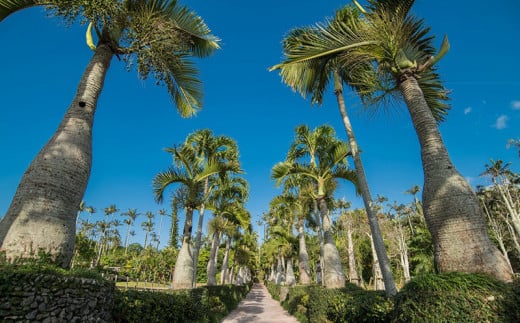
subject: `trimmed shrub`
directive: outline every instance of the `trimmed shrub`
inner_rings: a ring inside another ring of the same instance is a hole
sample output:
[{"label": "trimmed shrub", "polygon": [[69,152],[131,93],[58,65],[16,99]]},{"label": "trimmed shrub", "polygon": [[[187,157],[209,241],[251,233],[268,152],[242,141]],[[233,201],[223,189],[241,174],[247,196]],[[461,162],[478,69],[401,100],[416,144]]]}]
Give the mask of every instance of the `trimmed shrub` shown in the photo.
[{"label": "trimmed shrub", "polygon": [[339,289],[327,289],[321,286],[297,286],[290,289],[286,301],[282,303],[284,308],[301,322],[388,322],[393,309],[393,302],[385,296],[384,292],[378,291],[367,291],[349,283],[345,288]]},{"label": "trimmed shrub", "polygon": [[146,322],[219,322],[229,313],[236,308],[241,299],[245,297],[250,289],[250,285],[244,286],[224,285],[226,286],[206,286],[190,290],[162,291],[148,291],[126,290],[119,291],[116,296],[113,316],[117,322],[136,322],[141,321],[145,318]]},{"label": "trimmed shrub", "polygon": [[511,284],[507,284],[490,277],[479,274],[447,273],[449,274],[430,274],[416,277],[405,286],[397,295],[395,301],[396,305],[393,315],[392,322],[515,322],[520,322],[520,283],[517,281]]}]

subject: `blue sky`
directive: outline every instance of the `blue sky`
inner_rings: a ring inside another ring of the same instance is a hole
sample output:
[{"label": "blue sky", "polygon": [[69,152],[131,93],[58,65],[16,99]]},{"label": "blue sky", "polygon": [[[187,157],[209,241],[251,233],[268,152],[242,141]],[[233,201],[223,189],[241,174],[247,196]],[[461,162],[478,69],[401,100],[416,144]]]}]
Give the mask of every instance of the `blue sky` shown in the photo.
[{"label": "blue sky", "polygon": [[[341,139],[346,137],[331,90],[322,107],[315,107],[285,86],[276,72],[269,72],[267,68],[282,61],[281,40],[291,28],[310,25],[323,20],[350,1],[265,0],[260,2],[230,0],[214,1],[180,1],[203,17],[215,35],[222,39],[222,48],[211,57],[197,62],[204,85],[204,108],[195,118],[183,119],[178,116],[165,88],[155,86],[152,80],[140,81],[134,71],[127,72],[122,62],[113,59],[98,105],[94,128],[93,165],[85,201],[98,209],[97,216],[102,217],[104,208],[114,203],[122,211],[133,208],[143,213],[169,207],[154,203],[151,186],[152,176],[168,167],[171,159],[163,148],[182,142],[188,134],[199,129],[210,128],[215,134],[233,137],[239,145],[241,161],[251,188],[248,208],[255,221],[267,210],[270,199],[280,192],[269,178],[272,165],[284,159],[297,125],[306,124],[312,128],[324,124],[332,124]],[[412,11],[429,25],[438,45],[445,33],[450,38],[451,50],[439,64],[439,72],[451,94],[451,111],[440,129],[455,166],[474,185],[485,182],[479,175],[491,158],[512,162],[512,169],[519,172],[518,151],[505,148],[509,138],[520,139],[520,37],[520,2],[510,0],[493,3],[467,0],[453,2],[417,0]],[[59,19],[46,17],[42,9],[34,8],[14,14],[0,23],[1,59],[3,63],[0,79],[2,114],[0,121],[0,216],[6,212],[21,176],[35,155],[53,133],[73,97],[81,75],[93,53],[84,43],[85,26],[75,25],[67,29]],[[384,195],[392,201],[407,202],[412,198],[403,193],[413,185],[422,185],[423,179],[418,142],[404,105],[397,105],[385,113],[366,114],[354,94],[345,93],[354,130],[363,153],[362,157],[373,196]],[[335,197],[344,197],[356,206],[362,206],[361,198],[355,196],[351,184],[344,182]],[[169,222],[165,219],[162,236],[165,237]]]}]

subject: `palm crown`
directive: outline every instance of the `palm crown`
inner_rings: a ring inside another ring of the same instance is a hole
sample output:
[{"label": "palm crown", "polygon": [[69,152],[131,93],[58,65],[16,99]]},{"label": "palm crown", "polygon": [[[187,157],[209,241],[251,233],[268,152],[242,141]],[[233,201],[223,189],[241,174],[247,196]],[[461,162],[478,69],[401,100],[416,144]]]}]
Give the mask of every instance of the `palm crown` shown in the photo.
[{"label": "palm crown", "polygon": [[386,105],[396,98],[400,99],[398,85],[403,75],[409,73],[417,78],[429,107],[437,121],[442,121],[449,107],[445,102],[448,98],[448,93],[442,85],[434,65],[448,50],[449,46],[446,37],[438,54],[434,57],[433,36],[428,36],[429,28],[424,26],[423,21],[409,14],[414,0],[398,0],[376,1],[370,0],[367,11],[359,5],[360,10],[349,5],[338,11],[333,19],[308,27],[292,29],[283,42],[285,61],[273,67],[269,70],[280,70],[280,74],[284,82],[303,95],[310,94],[314,103],[321,103],[323,93],[331,72],[337,71],[341,80],[354,88],[360,96],[366,106],[376,107],[382,104]]},{"label": "palm crown", "polygon": [[[45,5],[49,12],[62,17],[70,24],[77,20],[83,23],[90,22],[98,38],[98,44],[107,44],[115,54],[126,62],[129,69],[135,66],[141,79],[154,78],[157,83],[166,87],[181,116],[186,117],[194,115],[202,106],[202,84],[198,77],[198,71],[190,57],[205,57],[211,55],[219,46],[219,39],[210,34],[210,30],[202,19],[184,6],[178,5],[176,0],[125,0],[121,1],[109,0],[63,0],[41,1],[0,0],[0,21],[15,11],[36,5]],[[90,27],[87,33],[87,40],[92,38]],[[96,48],[93,43],[90,48]]]}]

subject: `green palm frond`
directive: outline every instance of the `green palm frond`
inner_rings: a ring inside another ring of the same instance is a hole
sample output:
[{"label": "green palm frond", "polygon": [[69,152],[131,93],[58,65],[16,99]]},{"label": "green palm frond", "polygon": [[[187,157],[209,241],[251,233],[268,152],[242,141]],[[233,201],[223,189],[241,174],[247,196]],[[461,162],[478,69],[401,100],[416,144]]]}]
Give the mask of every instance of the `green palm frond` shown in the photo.
[{"label": "green palm frond", "polygon": [[197,57],[206,57],[212,55],[214,51],[220,48],[219,43],[219,38],[212,35],[210,30],[201,17],[197,15],[185,7],[177,6],[173,8],[170,14],[170,18],[176,23],[176,27],[189,37],[191,45],[190,50],[193,55]]},{"label": "green palm frond", "polygon": [[159,173],[154,177],[152,185],[154,194],[155,200],[160,203],[163,201],[163,195],[166,188],[170,185],[174,183],[179,183],[187,185],[185,186],[190,186],[190,177],[185,173],[171,167],[167,170]]},{"label": "green palm frond", "polygon": [[38,5],[39,1],[35,0],[0,0],[0,22],[6,18],[8,16],[13,13],[23,9]]}]

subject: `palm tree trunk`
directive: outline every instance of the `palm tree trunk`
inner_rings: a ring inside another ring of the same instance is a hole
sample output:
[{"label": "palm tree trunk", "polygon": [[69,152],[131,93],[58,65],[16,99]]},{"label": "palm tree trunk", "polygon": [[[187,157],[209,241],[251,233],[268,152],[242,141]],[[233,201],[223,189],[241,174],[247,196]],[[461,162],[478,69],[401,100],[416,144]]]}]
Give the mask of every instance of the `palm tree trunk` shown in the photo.
[{"label": "palm tree trunk", "polygon": [[469,184],[455,168],[451,161],[438,129],[437,123],[428,106],[417,80],[412,75],[403,75],[399,82],[400,90],[405,100],[420,143],[424,177],[423,200],[423,213],[434,242],[434,257],[437,270],[441,272],[480,272],[489,274],[503,281],[512,281],[512,275],[503,256],[495,245],[491,241],[488,235],[485,219],[477,197]]},{"label": "palm tree trunk", "polygon": [[349,220],[349,223],[347,223],[347,232],[348,248],[349,270],[349,276],[350,282],[358,286],[362,285],[361,284],[357,271],[356,259],[355,258],[354,246],[352,236],[352,224]]},{"label": "palm tree trunk", "polygon": [[359,153],[353,129],[348,116],[343,96],[343,87],[337,73],[334,73],[335,79],[335,92],[337,99],[339,108],[347,135],[349,142],[351,152],[354,162],[356,174],[358,181],[358,186],[362,196],[370,228],[374,242],[379,263],[385,286],[386,295],[390,297],[396,295],[397,291],[386,249],[380,228],[376,212],[373,207],[373,202],[366,177],[360,154]]},{"label": "palm tree trunk", "polygon": [[213,286],[217,285],[216,276],[216,256],[218,249],[220,237],[220,232],[214,232],[213,237],[207,268],[207,275],[208,279],[207,284],[209,286]]},{"label": "palm tree trunk", "polygon": [[199,212],[199,216],[197,225],[197,229],[195,239],[193,251],[194,272],[193,279],[193,287],[196,287],[197,271],[199,252],[201,245],[201,239],[203,222],[205,209],[204,204],[200,206]]},{"label": "palm tree trunk", "polygon": [[293,259],[294,258],[290,257],[287,259],[286,266],[286,273],[285,282],[287,286],[294,286],[296,283],[296,279],[294,274],[293,265]]},{"label": "palm tree trunk", "polygon": [[332,226],[326,201],[325,201],[324,197],[318,197],[318,204],[321,216],[323,222],[324,242],[323,254],[324,254],[324,268],[322,269],[324,282],[326,288],[340,288],[345,287],[345,276],[342,267],[341,260],[332,235]]},{"label": "palm tree trunk", "polygon": [[182,245],[176,260],[173,276],[172,283],[173,289],[191,289],[192,287],[194,269],[193,268],[193,259],[191,247],[192,219],[193,217],[193,209],[189,207],[186,208],[185,222],[184,226],[183,235]]},{"label": "palm tree trunk", "polygon": [[374,290],[383,290],[384,288],[384,284],[382,281],[382,273],[380,269],[379,261],[375,247],[373,238],[371,234],[367,233],[370,239],[373,258],[373,274],[374,286]]},{"label": "palm tree trunk", "polygon": [[410,270],[408,252],[408,248],[405,235],[402,226],[399,221],[396,226],[396,234],[399,253],[400,257],[400,261],[403,272],[405,283],[409,282],[411,278],[410,274]]},{"label": "palm tree trunk", "polygon": [[324,266],[325,268],[324,259],[324,248],[323,221],[321,220],[321,216],[319,211],[318,202],[315,198],[314,201],[314,207],[315,219],[317,224],[318,230],[318,234],[320,249],[319,261],[320,265],[320,276],[319,282],[317,278],[317,283],[320,284],[324,285],[325,283],[323,278]]},{"label": "palm tree trunk", "polygon": [[226,284],[231,282],[227,280],[228,276],[229,258],[230,251],[231,245],[231,241],[232,237],[228,234],[226,242],[226,247],[223,260],[221,272],[221,285],[222,285]]},{"label": "palm tree trunk", "polygon": [[297,224],[299,245],[299,259],[298,257],[299,263],[298,262],[299,270],[299,281],[301,285],[309,285],[311,282],[310,266],[309,262],[309,258],[306,246],[304,227],[304,218],[299,219]]},{"label": "palm tree trunk", "polygon": [[23,176],[8,210],[0,225],[0,249],[6,251],[6,258],[11,261],[20,258],[33,258],[38,256],[38,252],[42,251],[50,255],[57,265],[65,268],[69,267],[74,248],[75,234],[75,216],[85,191],[90,174],[92,155],[92,128],[98,99],[100,95],[113,53],[107,45],[100,44],[82,76],[75,96],[57,130],[31,163]]}]

